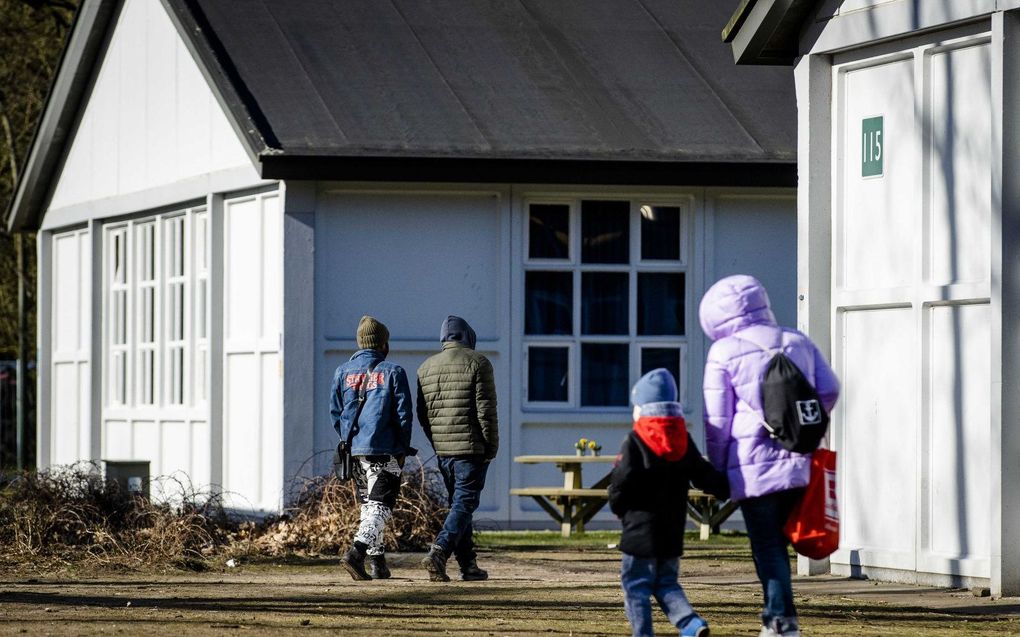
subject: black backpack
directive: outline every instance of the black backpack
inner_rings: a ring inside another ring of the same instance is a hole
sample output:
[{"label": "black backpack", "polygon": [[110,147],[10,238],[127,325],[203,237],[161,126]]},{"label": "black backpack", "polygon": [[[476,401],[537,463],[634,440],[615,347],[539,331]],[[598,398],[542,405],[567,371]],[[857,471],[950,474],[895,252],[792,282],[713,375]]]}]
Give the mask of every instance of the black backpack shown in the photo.
[{"label": "black backpack", "polygon": [[[766,367],[761,388],[761,396],[765,419],[764,426],[785,449],[798,453],[808,453],[816,450],[827,431],[829,416],[820,400],[817,392],[798,367],[780,350],[775,354]],[[759,347],[768,352],[774,351]]]}]

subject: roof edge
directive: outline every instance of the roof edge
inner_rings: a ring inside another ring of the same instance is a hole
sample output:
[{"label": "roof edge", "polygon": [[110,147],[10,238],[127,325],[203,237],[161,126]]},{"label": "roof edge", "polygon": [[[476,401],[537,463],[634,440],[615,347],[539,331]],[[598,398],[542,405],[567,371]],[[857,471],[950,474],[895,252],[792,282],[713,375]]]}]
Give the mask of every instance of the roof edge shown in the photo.
[{"label": "roof edge", "polygon": [[95,63],[108,44],[107,32],[122,4],[119,0],[96,0],[83,2],[76,13],[69,36],[62,52],[43,110],[30,143],[28,156],[5,215],[7,230],[13,232],[32,230],[38,227],[39,210],[48,194],[48,188],[40,188],[40,184],[49,184],[64,154],[65,147],[75,129],[75,123],[83,100],[90,91],[94,79]]},{"label": "roof edge", "polygon": [[742,0],[727,24],[722,31],[721,36],[723,43],[730,43],[744,24],[748,15],[753,8],[757,0]]},{"label": "roof edge", "polygon": [[792,65],[798,56],[799,46],[797,35],[803,27],[806,17],[817,5],[816,0],[744,0],[723,31],[724,41],[730,44],[735,63],[741,65]]},{"label": "roof edge", "polygon": [[416,157],[355,157],[278,155],[262,157],[262,177],[272,179],[376,182],[511,183],[648,186],[745,187],[774,187],[795,188],[797,184],[797,161],[753,162],[723,162],[532,159],[495,159]]}]

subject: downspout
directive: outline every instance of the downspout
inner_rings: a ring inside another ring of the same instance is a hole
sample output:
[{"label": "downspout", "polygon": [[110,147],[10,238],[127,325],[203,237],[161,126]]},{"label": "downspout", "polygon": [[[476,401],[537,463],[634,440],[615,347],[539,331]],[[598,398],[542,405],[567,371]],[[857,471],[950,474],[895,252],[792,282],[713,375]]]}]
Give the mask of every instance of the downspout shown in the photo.
[{"label": "downspout", "polygon": [[16,377],[16,438],[17,468],[19,472],[24,470],[26,463],[26,441],[27,397],[26,393],[27,387],[27,341],[26,337],[27,327],[27,319],[25,255],[25,235],[22,231],[15,235],[18,285],[18,331]]}]

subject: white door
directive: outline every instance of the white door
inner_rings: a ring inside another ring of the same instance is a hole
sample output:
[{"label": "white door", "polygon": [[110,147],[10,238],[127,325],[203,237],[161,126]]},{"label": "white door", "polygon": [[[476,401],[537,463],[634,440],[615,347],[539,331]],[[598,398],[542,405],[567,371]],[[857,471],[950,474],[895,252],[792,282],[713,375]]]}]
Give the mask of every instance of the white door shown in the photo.
[{"label": "white door", "polygon": [[990,545],[988,485],[990,354],[989,308],[990,114],[990,65],[987,36],[924,46],[894,56],[837,64],[834,71],[835,175],[833,234],[833,358],[844,387],[837,413],[836,444],[841,453],[842,548],[832,559],[838,564],[987,577]]}]

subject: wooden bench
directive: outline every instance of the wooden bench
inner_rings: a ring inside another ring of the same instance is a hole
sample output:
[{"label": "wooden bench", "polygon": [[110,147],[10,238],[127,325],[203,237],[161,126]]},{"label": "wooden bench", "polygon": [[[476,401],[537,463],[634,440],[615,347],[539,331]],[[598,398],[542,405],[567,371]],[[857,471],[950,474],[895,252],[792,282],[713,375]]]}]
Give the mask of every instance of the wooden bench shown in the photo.
[{"label": "wooden bench", "polygon": [[[583,533],[585,524],[604,506],[608,498],[608,488],[575,488],[528,487],[511,489],[509,494],[524,497],[532,497],[565,530],[575,526],[578,533]],[[707,540],[712,532],[719,533],[719,527],[739,506],[733,501],[721,502],[714,497],[698,489],[691,488],[688,493],[688,513],[695,522],[700,525],[700,540]],[[565,531],[563,536],[568,536],[570,531]]]},{"label": "wooden bench", "polygon": [[608,488],[566,488],[544,487],[511,488],[510,495],[532,497],[561,527],[564,537],[568,537],[573,526],[579,534],[584,532],[584,526],[608,501]]},{"label": "wooden bench", "polygon": [[700,540],[707,540],[712,532],[718,533],[720,525],[738,508],[738,503],[731,501],[721,502],[713,496],[703,492],[699,489],[691,488],[688,493],[688,512],[695,522],[700,525]]}]

